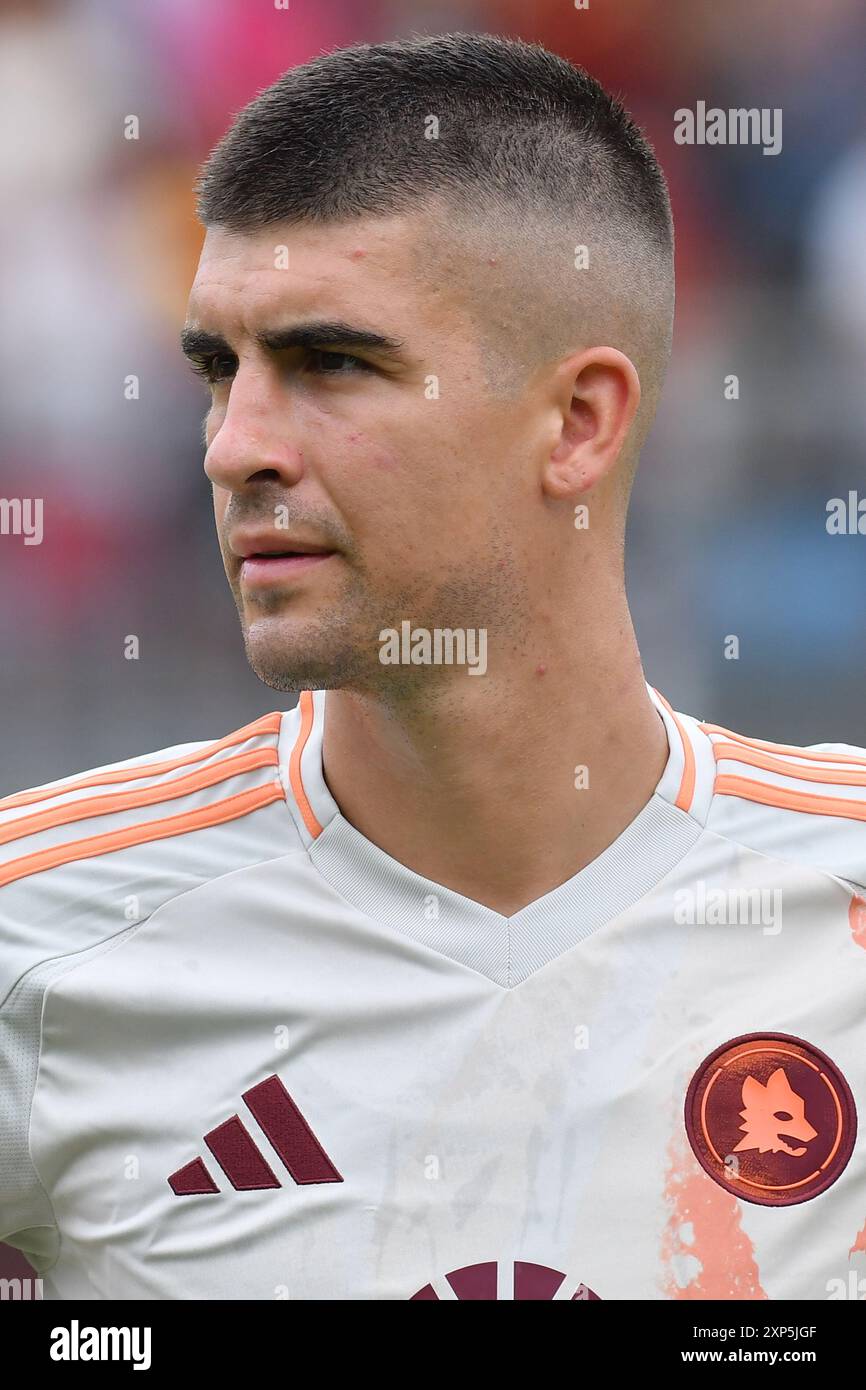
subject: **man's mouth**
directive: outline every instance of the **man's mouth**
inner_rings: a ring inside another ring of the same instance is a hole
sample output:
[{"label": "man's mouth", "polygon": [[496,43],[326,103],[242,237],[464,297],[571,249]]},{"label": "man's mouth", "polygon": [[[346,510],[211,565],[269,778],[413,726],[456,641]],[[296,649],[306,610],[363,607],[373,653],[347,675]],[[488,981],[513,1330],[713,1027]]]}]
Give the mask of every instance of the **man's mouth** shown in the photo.
[{"label": "man's mouth", "polygon": [[231,538],[229,550],[240,559],[240,579],[245,586],[249,587],[282,582],[316,568],[337,553],[324,546],[297,538],[262,533],[250,535],[237,534]]},{"label": "man's mouth", "polygon": [[321,565],[334,555],[334,551],[297,551],[288,550],[277,552],[253,552],[243,558],[240,569],[241,582],[247,586],[253,586],[284,581]]}]

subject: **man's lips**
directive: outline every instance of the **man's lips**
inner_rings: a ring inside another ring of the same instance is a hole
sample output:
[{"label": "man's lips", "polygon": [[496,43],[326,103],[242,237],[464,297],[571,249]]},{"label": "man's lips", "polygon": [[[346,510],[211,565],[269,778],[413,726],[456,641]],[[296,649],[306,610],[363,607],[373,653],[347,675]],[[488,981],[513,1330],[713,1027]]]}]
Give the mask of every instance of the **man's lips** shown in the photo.
[{"label": "man's lips", "polygon": [[337,553],[322,545],[273,533],[236,533],[230,540],[229,549],[240,561],[240,578],[247,586],[280,582],[320,565]]},{"label": "man's lips", "polygon": [[254,553],[243,558],[240,568],[241,581],[248,587],[281,582],[326,563],[335,553],[331,551],[318,551],[314,552]]}]

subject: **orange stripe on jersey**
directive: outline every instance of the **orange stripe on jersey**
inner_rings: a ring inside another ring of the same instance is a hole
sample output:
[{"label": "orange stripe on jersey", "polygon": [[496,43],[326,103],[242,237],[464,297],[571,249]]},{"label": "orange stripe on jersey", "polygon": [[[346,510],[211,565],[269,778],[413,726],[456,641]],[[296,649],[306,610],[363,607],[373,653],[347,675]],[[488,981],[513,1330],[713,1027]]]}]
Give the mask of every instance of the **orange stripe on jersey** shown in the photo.
[{"label": "orange stripe on jersey", "polygon": [[279,733],[281,714],[276,712],[264,716],[250,724],[192,753],[159,763],[135,764],[125,768],[97,773],[49,788],[41,788],[12,795],[0,800],[0,811],[48,800],[65,793],[102,785],[109,785],[170,772],[180,767],[203,761],[218,752],[260,735]]},{"label": "orange stripe on jersey", "polygon": [[323,828],[316,818],[304,789],[301,772],[301,757],[313,726],[314,718],[314,706],[312,692],[305,691],[300,694],[299,703],[301,715],[300,729],[290,756],[289,769],[290,783],[307,830],[315,839],[321,833]]},{"label": "orange stripe on jersey", "polygon": [[703,723],[699,726],[708,734],[720,734],[745,746],[777,754],[784,754],[809,760],[842,764],[851,764],[861,767],[866,767],[866,760],[862,755],[825,752],[753,739],[713,724]]},{"label": "orange stripe on jersey", "polygon": [[39,813],[29,815],[0,826],[0,845],[68,823],[170,801],[261,767],[279,764],[276,746],[223,759],[199,771],[149,787],[68,802]]},{"label": "orange stripe on jersey", "polygon": [[239,793],[200,809],[73,842],[19,858],[0,867],[0,886],[39,872],[46,871],[64,864],[144,843],[166,838],[217,825],[238,818],[277,800],[285,800],[280,783],[270,783],[266,786]]},{"label": "orange stripe on jersey", "polygon": [[866,786],[866,763],[857,767],[848,767],[837,765],[832,768],[816,768],[786,761],[780,758],[775,758],[744,745],[719,741],[713,745],[716,760],[732,760],[784,776],[793,777],[808,781],[834,785]]},{"label": "orange stripe on jersey", "polygon": [[695,788],[696,772],[694,752],[691,743],[682,724],[666,698],[653,688],[657,696],[674,721],[682,742],[684,754],[684,767],[682,777],[675,804],[679,809],[688,810],[693,799]]},{"label": "orange stripe on jersey", "polygon": [[866,821],[866,802],[843,798],[825,797],[811,793],[790,790],[736,776],[718,775],[715,784],[715,794],[737,796],[750,801],[787,810]]}]

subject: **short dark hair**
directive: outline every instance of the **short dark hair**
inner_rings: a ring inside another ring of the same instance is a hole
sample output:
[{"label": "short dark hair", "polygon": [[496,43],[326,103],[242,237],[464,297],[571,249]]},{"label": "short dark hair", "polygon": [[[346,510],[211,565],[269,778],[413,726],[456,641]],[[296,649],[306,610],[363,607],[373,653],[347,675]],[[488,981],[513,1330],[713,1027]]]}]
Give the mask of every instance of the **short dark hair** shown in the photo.
[{"label": "short dark hair", "polygon": [[[197,183],[199,219],[205,224],[245,233],[281,222],[338,221],[364,215],[398,214],[434,192],[461,208],[508,205],[573,216],[576,208],[603,210],[613,224],[638,225],[644,237],[665,252],[672,244],[670,205],[664,176],[647,140],[620,103],[584,70],[537,44],[486,34],[450,33],[336,50],[288,71],[242,109],[203,167]],[[429,138],[429,117],[438,119],[436,138]]]},{"label": "short dark hair", "polygon": [[607,344],[620,348],[636,366],[641,382],[641,405],[629,438],[623,475],[626,499],[638,454],[655,412],[671,348],[674,301],[673,228],[666,180],[649,143],[621,104],[584,70],[537,44],[486,34],[450,33],[336,50],[285,73],[244,108],[203,166],[197,185],[199,217],[206,227],[251,234],[281,223],[336,223],[363,217],[417,216],[411,248],[420,282],[438,289],[447,282],[476,327],[486,386],[498,399],[519,397],[531,372],[579,346]]}]

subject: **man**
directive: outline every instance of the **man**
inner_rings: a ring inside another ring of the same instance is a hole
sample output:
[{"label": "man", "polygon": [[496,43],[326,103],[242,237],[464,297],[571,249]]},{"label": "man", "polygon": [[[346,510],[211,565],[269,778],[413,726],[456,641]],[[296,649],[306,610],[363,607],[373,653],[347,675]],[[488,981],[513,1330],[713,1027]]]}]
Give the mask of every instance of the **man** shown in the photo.
[{"label": "man", "polygon": [[623,587],[623,534],[632,473],[657,403],[672,338],[672,234],[666,185],[650,148],[624,111],[586,74],[541,48],[488,36],[452,35],[338,51],[286,74],[245,109],[207,162],[197,192],[206,235],[182,344],[211,391],[204,438],[220,543],[252,667],[270,687],[300,693],[298,705],[217,740],[163,750],[9,798],[1,809],[4,1108],[0,1235],[29,1254],[53,1298],[310,1298],[821,1299],[843,1295],[865,1251],[864,1144],[856,1141],[856,1109],[866,1096],[863,1001],[866,984],[866,749],[778,747],[679,715],[645,682]]}]

